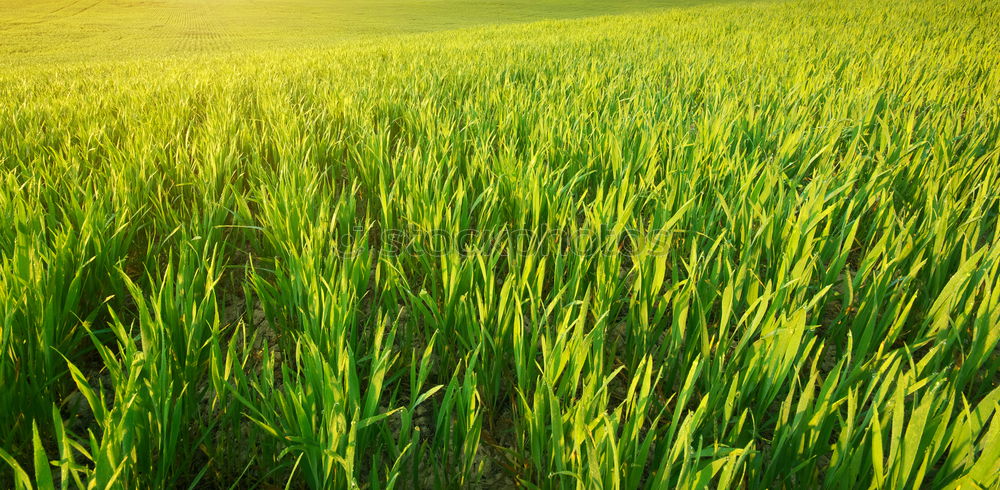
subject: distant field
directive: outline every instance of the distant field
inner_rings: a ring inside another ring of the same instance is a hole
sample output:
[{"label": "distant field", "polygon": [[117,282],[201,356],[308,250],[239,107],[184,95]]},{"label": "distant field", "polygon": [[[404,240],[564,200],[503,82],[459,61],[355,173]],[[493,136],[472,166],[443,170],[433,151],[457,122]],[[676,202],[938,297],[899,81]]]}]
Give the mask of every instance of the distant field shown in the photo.
[{"label": "distant field", "polygon": [[[2,2],[0,90],[0,488],[145,489],[177,488],[448,489],[1000,489],[1000,9],[998,3],[960,0],[810,0],[739,2],[656,10],[672,3],[508,2],[345,3],[301,2],[19,3]],[[629,10],[623,15],[553,20]]]},{"label": "distant field", "polygon": [[154,56],[177,56],[280,47],[315,47],[352,38],[451,29],[470,26],[612,14],[707,3],[721,3],[717,0],[626,0],[603,2],[586,0],[181,0],[0,0],[0,63],[50,63],[54,61],[107,60]]}]

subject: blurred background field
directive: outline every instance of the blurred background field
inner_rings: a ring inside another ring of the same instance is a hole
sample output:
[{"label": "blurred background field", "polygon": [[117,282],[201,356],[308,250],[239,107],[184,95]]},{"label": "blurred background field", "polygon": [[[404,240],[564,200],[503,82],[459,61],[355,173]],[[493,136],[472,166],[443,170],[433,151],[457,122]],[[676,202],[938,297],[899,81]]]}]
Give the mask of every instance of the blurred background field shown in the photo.
[{"label": "blurred background field", "polygon": [[119,60],[124,58],[176,56],[274,48],[319,47],[347,39],[451,29],[481,25],[617,14],[707,3],[720,3],[720,0],[627,0],[604,2],[582,0],[159,0],[0,0],[0,61],[19,64],[64,61]]}]

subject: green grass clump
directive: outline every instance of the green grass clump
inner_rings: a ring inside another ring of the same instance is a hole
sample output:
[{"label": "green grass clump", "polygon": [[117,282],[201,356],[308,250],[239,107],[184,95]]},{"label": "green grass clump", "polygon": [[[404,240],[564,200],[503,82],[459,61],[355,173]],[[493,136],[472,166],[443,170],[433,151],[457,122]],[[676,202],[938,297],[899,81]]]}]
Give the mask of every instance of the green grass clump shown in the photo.
[{"label": "green grass clump", "polygon": [[997,488],[1000,469],[1000,48],[998,4],[968,1],[842,2],[813,0],[729,5],[393,37],[328,47],[30,66],[0,72],[0,411],[0,477],[16,488],[304,487],[309,488]]}]

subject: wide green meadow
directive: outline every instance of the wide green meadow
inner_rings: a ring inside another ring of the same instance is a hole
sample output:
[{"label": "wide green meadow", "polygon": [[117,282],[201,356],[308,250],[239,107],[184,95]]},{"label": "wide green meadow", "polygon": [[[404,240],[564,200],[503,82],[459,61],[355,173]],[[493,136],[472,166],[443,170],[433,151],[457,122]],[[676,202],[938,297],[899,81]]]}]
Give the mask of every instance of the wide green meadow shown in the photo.
[{"label": "wide green meadow", "polygon": [[0,1],[0,488],[366,488],[693,489],[698,488],[995,489],[1000,481],[1000,1],[940,0],[587,1],[361,0]]},{"label": "wide green meadow", "polygon": [[28,64],[133,60],[284,48],[322,47],[341,41],[498,24],[628,13],[662,8],[730,2],[735,0],[615,0],[608,2],[589,0],[0,0],[0,69],[5,63]]}]

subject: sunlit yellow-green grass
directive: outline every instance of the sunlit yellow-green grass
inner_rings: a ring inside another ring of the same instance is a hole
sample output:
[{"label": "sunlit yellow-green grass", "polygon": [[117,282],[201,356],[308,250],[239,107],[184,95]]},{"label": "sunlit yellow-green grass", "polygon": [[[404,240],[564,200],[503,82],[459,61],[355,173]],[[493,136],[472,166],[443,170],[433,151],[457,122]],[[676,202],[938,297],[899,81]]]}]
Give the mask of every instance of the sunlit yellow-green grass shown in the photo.
[{"label": "sunlit yellow-green grass", "polygon": [[318,47],[349,39],[378,37],[393,34],[432,31],[490,24],[591,16],[708,3],[723,3],[728,0],[618,0],[607,2],[588,0],[0,0],[0,70],[5,63],[17,66],[54,63],[163,57],[183,57],[202,54],[256,51],[260,49]]},{"label": "sunlit yellow-green grass", "polygon": [[390,36],[309,48],[240,34],[254,49],[165,57],[147,44],[143,56],[60,63],[21,63],[0,72],[0,217],[0,486],[84,488],[628,488],[997,488],[1000,469],[1000,108],[1000,10],[996,1],[809,1],[730,3],[629,15]]}]

